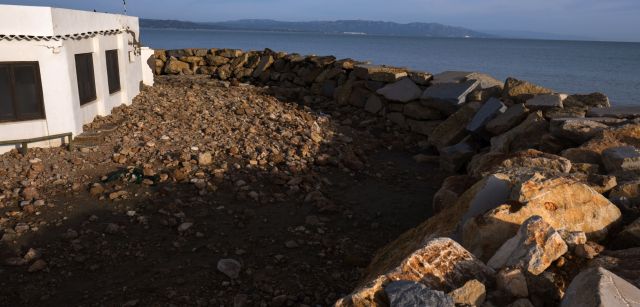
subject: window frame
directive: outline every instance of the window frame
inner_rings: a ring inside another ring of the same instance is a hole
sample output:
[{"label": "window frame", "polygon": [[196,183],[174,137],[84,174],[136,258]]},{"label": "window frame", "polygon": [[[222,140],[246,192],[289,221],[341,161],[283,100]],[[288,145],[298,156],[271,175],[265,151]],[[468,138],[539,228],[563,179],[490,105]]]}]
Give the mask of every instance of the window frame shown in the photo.
[{"label": "window frame", "polygon": [[[95,75],[95,67],[93,59],[93,51],[88,53],[80,53],[74,55],[75,63],[77,84],[78,88],[78,94],[81,106],[88,104],[97,100],[97,93]],[[90,95],[84,96],[82,94],[80,79],[81,80],[80,72],[78,63],[79,63],[78,59],[83,56],[87,56],[91,59],[90,64],[91,72],[89,76],[90,78],[90,84],[92,85],[92,89],[91,93],[84,93]]]},{"label": "window frame", "polygon": [[[105,60],[107,71],[107,81],[109,90],[109,94],[114,94],[120,92],[122,88],[120,76],[119,53],[119,49],[112,49],[110,50],[105,50]],[[114,82],[117,82],[117,86],[112,87],[112,78],[115,78]],[[115,65],[115,71],[113,71],[111,65]],[[116,62],[110,62],[114,60]]]},{"label": "window frame", "polygon": [[[36,120],[46,120],[46,114],[44,106],[44,97],[42,87],[42,81],[40,69],[38,61],[14,61],[4,62],[0,62],[0,67],[6,66],[9,69],[10,93],[14,117],[10,118],[0,119],[0,123],[6,123],[27,121]],[[36,97],[38,100],[38,107],[37,114],[25,115],[18,114],[18,108],[16,94],[16,88],[14,68],[16,66],[32,66],[34,74]]]}]

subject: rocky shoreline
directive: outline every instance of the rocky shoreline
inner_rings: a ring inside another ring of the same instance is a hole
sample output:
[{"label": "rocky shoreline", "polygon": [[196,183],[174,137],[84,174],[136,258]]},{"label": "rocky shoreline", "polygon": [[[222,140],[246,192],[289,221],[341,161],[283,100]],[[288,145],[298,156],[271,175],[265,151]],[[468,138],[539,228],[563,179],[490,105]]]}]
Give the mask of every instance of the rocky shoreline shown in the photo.
[{"label": "rocky shoreline", "polygon": [[422,154],[422,159],[437,159],[442,170],[459,174],[446,179],[433,201],[435,215],[378,251],[353,293],[338,300],[335,306],[395,306],[418,305],[441,306],[465,305],[500,306],[634,306],[640,303],[640,129],[638,109],[612,107],[607,97],[600,93],[568,95],[524,81],[510,78],[503,82],[481,73],[449,72],[434,75],[400,68],[373,65],[348,59],[340,60],[330,56],[304,56],[267,50],[246,52],[228,49],[156,50],[155,74],[184,75],[201,74],[236,85],[242,83],[268,86],[271,94],[306,105],[330,102],[352,106],[393,123],[402,130],[422,136],[425,153],[437,153],[432,158]]}]

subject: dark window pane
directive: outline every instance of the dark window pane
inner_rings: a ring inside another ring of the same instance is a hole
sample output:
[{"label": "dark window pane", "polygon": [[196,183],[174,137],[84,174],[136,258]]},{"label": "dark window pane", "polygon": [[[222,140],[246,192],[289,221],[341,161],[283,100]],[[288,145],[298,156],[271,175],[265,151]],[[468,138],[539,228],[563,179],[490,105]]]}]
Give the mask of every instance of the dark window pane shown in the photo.
[{"label": "dark window pane", "polygon": [[17,113],[20,117],[27,118],[36,118],[41,113],[39,97],[37,86],[36,73],[34,65],[15,65],[13,68],[15,87],[15,94]]},{"label": "dark window pane", "polygon": [[88,53],[86,54],[79,54],[75,55],[78,84],[79,96],[81,105],[96,100],[96,93],[94,72],[92,54]]},{"label": "dark window pane", "polygon": [[4,120],[11,119],[15,118],[12,95],[11,84],[10,70],[8,66],[0,66],[0,120]]},{"label": "dark window pane", "polygon": [[118,62],[118,50],[107,50],[106,53],[106,59],[108,79],[109,91],[110,94],[120,91],[119,65]]}]

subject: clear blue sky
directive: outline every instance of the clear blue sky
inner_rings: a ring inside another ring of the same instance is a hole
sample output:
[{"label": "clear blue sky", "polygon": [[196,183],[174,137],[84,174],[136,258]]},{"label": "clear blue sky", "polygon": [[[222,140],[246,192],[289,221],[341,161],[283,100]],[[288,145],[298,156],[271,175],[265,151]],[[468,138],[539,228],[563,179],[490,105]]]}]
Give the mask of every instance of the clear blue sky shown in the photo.
[{"label": "clear blue sky", "polygon": [[[604,40],[629,41],[640,41],[640,0],[127,0],[129,14],[147,18],[173,19],[197,21],[219,21],[250,18],[271,19],[290,21],[352,19],[379,20],[401,22],[434,22],[470,28],[475,30],[528,31],[552,33]],[[3,4],[39,5],[111,12],[122,12],[122,0],[0,0]]]}]

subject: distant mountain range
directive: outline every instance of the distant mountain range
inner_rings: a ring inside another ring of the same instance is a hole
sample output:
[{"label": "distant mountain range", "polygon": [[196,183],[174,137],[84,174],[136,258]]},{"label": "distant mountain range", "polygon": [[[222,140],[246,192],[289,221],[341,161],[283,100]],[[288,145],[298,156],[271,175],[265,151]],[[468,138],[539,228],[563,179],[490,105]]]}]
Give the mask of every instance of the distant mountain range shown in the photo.
[{"label": "distant mountain range", "polygon": [[462,38],[466,37],[481,38],[489,38],[497,36],[460,27],[451,26],[435,23],[410,23],[404,24],[391,22],[356,20],[322,21],[298,22],[288,22],[259,19],[252,19],[218,22],[194,22],[170,20],[141,19],[139,25],[143,28],[203,29],[222,30],[237,30],[270,31],[327,33],[372,35],[406,36]]}]

